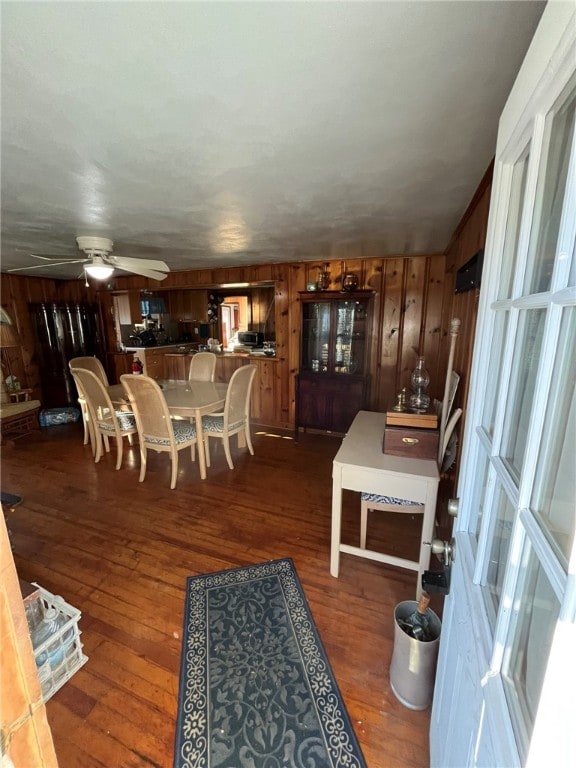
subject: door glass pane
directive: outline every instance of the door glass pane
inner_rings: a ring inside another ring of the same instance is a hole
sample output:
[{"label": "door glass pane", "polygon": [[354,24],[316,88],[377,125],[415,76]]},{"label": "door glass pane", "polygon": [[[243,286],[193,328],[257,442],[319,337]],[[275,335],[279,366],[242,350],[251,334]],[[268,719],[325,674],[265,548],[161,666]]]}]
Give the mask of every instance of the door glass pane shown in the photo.
[{"label": "door glass pane", "polygon": [[567,570],[574,534],[576,511],[576,364],[576,308],[564,309],[562,325],[551,390],[547,405],[544,432],[541,443],[531,506],[538,516],[540,523],[555,547],[556,553]]},{"label": "door glass pane", "polygon": [[548,115],[546,129],[549,134],[547,153],[541,162],[537,189],[536,206],[530,238],[528,267],[525,285],[526,293],[539,293],[550,289],[561,215],[564,199],[568,166],[574,130],[575,100],[575,84],[573,80],[567,94],[563,95],[559,105]]},{"label": "door glass pane", "polygon": [[531,547],[527,542],[522,562],[517,591],[514,602],[515,612],[510,631],[511,635],[506,644],[508,650],[503,659],[503,684],[512,717],[512,721],[521,755],[526,752],[540,696],[556,622],[559,616],[560,604],[548,579]]},{"label": "door glass pane", "polygon": [[524,456],[534,394],[534,389],[539,361],[546,314],[545,310],[520,311],[517,340],[512,369],[512,384],[508,398],[509,409],[506,418],[501,456],[514,477],[518,481]]},{"label": "door glass pane", "polygon": [[475,530],[476,540],[478,540],[482,523],[485,516],[486,504],[486,496],[488,488],[488,473],[489,465],[487,456],[484,453],[481,458],[481,464],[478,468],[475,481],[476,485],[473,497],[475,499],[481,499],[480,504],[476,514],[476,523]]},{"label": "door glass pane", "polygon": [[502,259],[503,264],[498,296],[499,299],[509,298],[511,293],[513,277],[515,273],[517,250],[523,206],[529,156],[527,152],[524,157],[516,163],[514,167],[512,180],[503,254]]},{"label": "door glass pane", "polygon": [[486,388],[486,393],[483,412],[482,423],[488,434],[492,437],[494,430],[494,423],[497,401],[497,395],[501,384],[500,380],[502,359],[502,353],[509,315],[507,312],[500,312],[496,315],[493,341],[491,347],[492,351],[489,366],[489,370]]},{"label": "door glass pane", "polygon": [[507,563],[514,518],[514,509],[504,492],[500,490],[497,499],[495,526],[490,548],[490,553],[486,581],[489,593],[494,609],[494,615],[497,613],[501,595],[503,582]]}]

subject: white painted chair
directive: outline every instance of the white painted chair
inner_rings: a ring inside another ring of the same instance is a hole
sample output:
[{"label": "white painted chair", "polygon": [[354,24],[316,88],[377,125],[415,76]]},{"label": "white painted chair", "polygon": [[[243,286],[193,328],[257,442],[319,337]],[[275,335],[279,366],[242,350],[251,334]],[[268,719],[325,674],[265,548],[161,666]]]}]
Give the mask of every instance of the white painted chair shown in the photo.
[{"label": "white painted chair", "polygon": [[[435,517],[435,509],[431,508],[425,511],[425,504],[406,499],[384,496],[361,492],[360,548],[366,549],[368,512],[372,511],[405,514],[418,514],[427,515],[428,519],[423,517],[422,530],[432,530],[435,521],[428,518]],[[442,436],[442,449],[443,463],[439,468],[441,472],[446,471],[453,462],[456,454],[448,450],[449,446],[453,446],[455,438],[454,429],[462,413],[462,409],[458,408],[448,420]],[[391,565],[421,572],[429,567],[431,546],[423,546],[424,542],[421,543],[419,560],[410,560],[390,555],[381,554],[381,561]],[[451,402],[455,393],[451,392]]]}]

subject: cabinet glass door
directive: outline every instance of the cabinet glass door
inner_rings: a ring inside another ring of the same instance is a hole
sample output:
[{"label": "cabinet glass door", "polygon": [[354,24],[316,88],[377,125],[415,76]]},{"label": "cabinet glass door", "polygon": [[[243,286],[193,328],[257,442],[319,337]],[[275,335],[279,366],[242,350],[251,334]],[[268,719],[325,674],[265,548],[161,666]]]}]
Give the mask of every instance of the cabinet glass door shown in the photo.
[{"label": "cabinet glass door", "polygon": [[317,372],[327,372],[329,363],[329,353],[331,309],[330,302],[311,302],[303,304],[302,353],[302,370]]},{"label": "cabinet glass door", "polygon": [[347,301],[343,300],[337,302],[335,309],[335,317],[334,372],[338,374],[351,374],[360,375],[364,373],[365,350],[365,341],[366,303],[361,301]]}]

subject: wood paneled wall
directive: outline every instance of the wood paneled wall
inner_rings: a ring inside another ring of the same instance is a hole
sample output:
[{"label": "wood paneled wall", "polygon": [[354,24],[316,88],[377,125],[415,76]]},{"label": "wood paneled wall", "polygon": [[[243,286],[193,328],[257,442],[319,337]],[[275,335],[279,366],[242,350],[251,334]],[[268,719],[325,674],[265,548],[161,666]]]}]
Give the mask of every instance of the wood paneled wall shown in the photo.
[{"label": "wood paneled wall", "polygon": [[442,311],[445,258],[441,255],[411,257],[393,257],[326,262],[304,262],[290,265],[289,325],[292,342],[290,349],[290,370],[297,373],[299,362],[300,314],[299,292],[305,290],[307,282],[315,282],[320,268],[327,268],[330,275],[330,290],[340,290],[342,272],[353,272],[358,276],[360,289],[371,289],[374,293],[372,305],[372,327],[370,349],[370,410],[384,411],[395,402],[395,395],[405,386],[409,386],[410,376],[419,354],[424,354],[431,378],[430,391],[432,397],[442,397],[444,384],[444,373],[439,366],[443,333],[440,322]]},{"label": "wood paneled wall", "polygon": [[[384,411],[394,402],[396,393],[408,383],[418,354],[424,354],[431,379],[430,394],[440,400],[443,396],[451,317],[460,317],[462,324],[456,350],[454,369],[462,376],[456,404],[465,408],[477,309],[477,290],[454,296],[455,273],[485,242],[492,172],[489,167],[445,254],[432,254],[409,257],[375,255],[367,248],[368,255],[353,247],[335,248],[330,258],[317,261],[173,272],[161,284],[162,290],[172,288],[193,289],[213,287],[228,283],[273,283],[275,287],[274,320],[278,359],[277,367],[279,402],[278,424],[290,428],[294,425],[295,377],[299,367],[300,311],[299,292],[305,290],[308,282],[316,282],[320,269],[326,269],[330,276],[330,290],[340,290],[343,272],[353,272],[358,276],[360,288],[373,290],[369,409]],[[141,290],[159,290],[158,282],[136,276],[116,277],[106,285],[86,288],[82,280],[60,281],[3,274],[2,279],[2,302],[16,323],[22,339],[22,357],[26,383],[40,396],[40,391],[27,303],[42,301],[98,301],[109,350],[116,350],[112,296],[113,291],[128,291],[138,295]]]},{"label": "wood paneled wall", "polygon": [[41,398],[41,386],[35,352],[33,327],[28,309],[29,303],[54,302],[70,302],[93,303],[97,302],[98,292],[90,286],[86,287],[84,281],[78,280],[67,281],[2,274],[1,281],[1,305],[9,314],[18,332],[21,342],[21,348],[11,352],[11,359],[14,363],[13,371],[23,385],[33,388],[35,398]]},{"label": "wood paneled wall", "polygon": [[[443,539],[451,536],[452,520],[447,513],[447,503],[456,493],[460,464],[460,454],[466,419],[466,408],[468,400],[472,359],[478,307],[479,292],[477,288],[463,293],[455,294],[454,289],[457,271],[485,245],[493,174],[493,163],[487,170],[467,210],[454,234],[446,252],[446,268],[444,292],[442,324],[443,328],[449,328],[450,318],[460,318],[461,326],[455,349],[453,369],[461,376],[454,406],[463,408],[463,414],[457,428],[459,444],[456,462],[441,480],[438,499],[438,519],[440,528],[439,533]],[[446,369],[449,346],[448,338],[442,348],[442,356],[441,365]]]}]

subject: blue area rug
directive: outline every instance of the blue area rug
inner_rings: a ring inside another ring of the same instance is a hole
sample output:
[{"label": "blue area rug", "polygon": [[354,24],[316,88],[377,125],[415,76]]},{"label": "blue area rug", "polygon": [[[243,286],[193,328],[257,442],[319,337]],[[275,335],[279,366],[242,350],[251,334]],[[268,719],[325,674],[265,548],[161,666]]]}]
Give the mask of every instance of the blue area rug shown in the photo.
[{"label": "blue area rug", "polygon": [[365,764],[291,559],[283,559],[186,579],[187,589],[174,763],[175,768],[363,768]]}]

